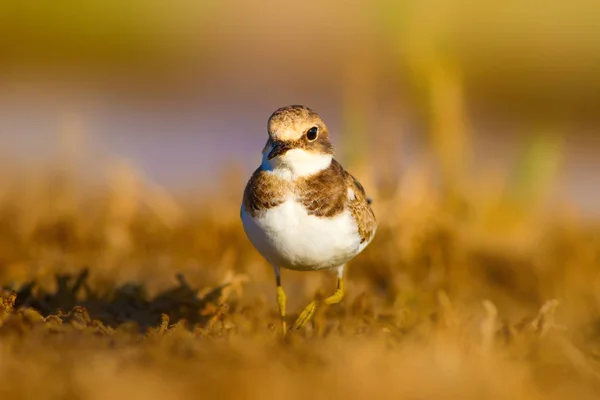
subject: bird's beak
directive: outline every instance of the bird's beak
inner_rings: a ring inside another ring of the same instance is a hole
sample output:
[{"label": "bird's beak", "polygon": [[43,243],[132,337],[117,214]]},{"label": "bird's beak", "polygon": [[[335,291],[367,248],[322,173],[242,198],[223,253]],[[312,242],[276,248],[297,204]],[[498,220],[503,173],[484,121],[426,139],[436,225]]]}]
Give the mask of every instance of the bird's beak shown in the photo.
[{"label": "bird's beak", "polygon": [[273,146],[271,150],[268,155],[267,159],[270,160],[276,157],[285,154],[288,150],[292,149],[288,143],[280,141],[275,141]]}]

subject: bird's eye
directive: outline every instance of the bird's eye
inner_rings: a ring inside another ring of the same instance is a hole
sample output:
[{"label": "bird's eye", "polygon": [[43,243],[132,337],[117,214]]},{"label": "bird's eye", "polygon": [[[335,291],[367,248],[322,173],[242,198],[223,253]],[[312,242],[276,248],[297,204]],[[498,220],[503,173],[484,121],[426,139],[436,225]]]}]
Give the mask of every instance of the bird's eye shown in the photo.
[{"label": "bird's eye", "polygon": [[312,141],[316,139],[318,134],[318,128],[316,127],[312,127],[307,131],[306,136],[309,141]]}]

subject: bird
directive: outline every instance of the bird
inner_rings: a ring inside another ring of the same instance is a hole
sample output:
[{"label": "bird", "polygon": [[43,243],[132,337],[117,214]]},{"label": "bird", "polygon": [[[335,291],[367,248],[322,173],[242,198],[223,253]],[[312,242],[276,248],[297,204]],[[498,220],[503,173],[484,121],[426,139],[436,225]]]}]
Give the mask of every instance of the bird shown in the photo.
[{"label": "bird", "polygon": [[288,105],[275,110],[268,119],[268,138],[262,152],[262,159],[259,167],[253,172],[244,189],[240,215],[245,234],[251,243],[273,268],[275,276],[276,294],[283,333],[287,333],[286,310],[287,297],[281,283],[281,268],[299,271],[312,271],[329,270],[337,272],[337,287],[333,294],[323,300],[314,300],[306,306],[294,323],[293,329],[299,329],[306,325],[320,306],[338,304],[344,297],[344,273],[346,264],[365,249],[376,234],[377,222],[364,188],[356,178],[344,169],[334,157],[334,149],[327,127],[319,114],[307,107],[300,105]]}]

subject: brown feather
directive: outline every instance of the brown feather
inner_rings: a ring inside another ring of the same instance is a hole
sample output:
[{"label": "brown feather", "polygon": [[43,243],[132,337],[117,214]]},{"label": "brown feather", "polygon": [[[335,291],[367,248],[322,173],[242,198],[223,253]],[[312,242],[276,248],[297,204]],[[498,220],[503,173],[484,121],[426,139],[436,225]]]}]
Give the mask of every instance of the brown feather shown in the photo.
[{"label": "brown feather", "polygon": [[[264,170],[260,167],[255,171],[247,184],[244,192],[243,205],[248,214],[255,217],[267,210],[283,203],[288,192],[295,191],[298,200],[305,208],[308,214],[324,218],[331,218],[343,212],[347,207],[358,226],[358,231],[361,238],[361,243],[371,239],[377,227],[377,223],[368,198],[363,187],[357,179],[345,170],[336,160],[332,160],[330,166],[317,174],[306,178],[301,178],[291,183]],[[348,199],[348,188],[354,192],[354,198]]]},{"label": "brown feather", "polygon": [[290,189],[290,185],[284,180],[266,171],[259,167],[255,171],[248,182],[244,191],[243,202],[243,206],[246,212],[254,218],[266,210],[281,204],[284,201],[286,194]]},{"label": "brown feather", "polygon": [[315,216],[331,218],[337,215],[343,211],[347,202],[347,188],[343,173],[343,167],[333,159],[330,166],[322,171],[310,177],[300,179],[295,185],[296,192],[298,196],[298,201],[303,204],[308,213]]},{"label": "brown feather", "polygon": [[371,201],[367,196],[363,187],[357,179],[345,170],[346,183],[354,192],[354,200],[349,201],[348,206],[353,217],[357,223],[360,237],[361,235],[361,243],[372,238],[375,232],[377,225],[375,216],[370,206]]}]

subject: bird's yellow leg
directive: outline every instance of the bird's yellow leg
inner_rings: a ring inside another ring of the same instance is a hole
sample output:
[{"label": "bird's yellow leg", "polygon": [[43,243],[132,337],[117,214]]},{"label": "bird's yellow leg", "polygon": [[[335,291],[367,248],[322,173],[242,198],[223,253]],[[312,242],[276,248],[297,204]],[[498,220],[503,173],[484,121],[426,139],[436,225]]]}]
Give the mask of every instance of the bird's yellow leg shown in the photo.
[{"label": "bird's yellow leg", "polygon": [[[295,322],[294,327],[295,329],[299,329],[304,326],[307,322],[311,320],[320,304],[320,301],[314,299],[303,311]],[[325,305],[330,305],[339,303],[343,299],[344,293],[344,283],[343,276],[340,274],[338,277],[337,288],[333,294],[322,301]]]},{"label": "bird's yellow leg", "polygon": [[282,286],[278,267],[276,270],[276,287],[277,285],[276,291],[277,301],[279,308],[282,326],[282,330],[284,335],[285,335],[287,331],[286,316],[286,308],[287,298]]},{"label": "bird's yellow leg", "polygon": [[340,303],[343,298],[344,294],[344,281],[342,277],[341,276],[338,280],[336,291],[330,296],[324,300],[324,303],[328,305],[336,304]]}]

